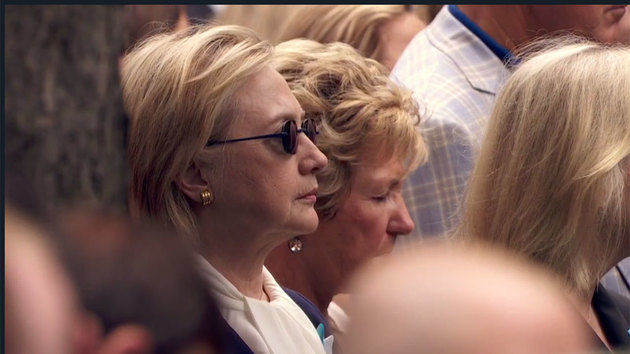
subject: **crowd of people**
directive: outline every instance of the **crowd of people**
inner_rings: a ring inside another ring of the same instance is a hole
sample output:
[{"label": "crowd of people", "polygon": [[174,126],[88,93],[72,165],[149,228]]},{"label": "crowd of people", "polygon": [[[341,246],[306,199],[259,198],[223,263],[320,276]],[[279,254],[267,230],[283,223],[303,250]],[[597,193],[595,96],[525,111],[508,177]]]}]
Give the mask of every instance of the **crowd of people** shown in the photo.
[{"label": "crowd of people", "polygon": [[235,5],[217,6],[125,5],[125,49],[118,60],[125,113],[128,117],[129,216],[91,210],[57,210],[54,216],[37,209],[37,199],[17,174],[5,173],[5,333],[7,353],[593,353],[630,351],[630,15],[628,5],[443,5],[434,18],[420,15],[432,12],[418,5]]}]

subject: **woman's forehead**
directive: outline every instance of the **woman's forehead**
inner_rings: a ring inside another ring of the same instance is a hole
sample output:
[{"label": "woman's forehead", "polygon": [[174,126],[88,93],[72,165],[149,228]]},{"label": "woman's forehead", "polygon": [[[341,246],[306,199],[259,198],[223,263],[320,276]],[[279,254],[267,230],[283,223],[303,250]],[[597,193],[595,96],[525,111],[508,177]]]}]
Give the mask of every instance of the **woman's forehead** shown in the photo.
[{"label": "woman's forehead", "polygon": [[240,116],[247,124],[259,125],[280,124],[287,120],[295,120],[299,122],[303,116],[304,112],[292,93],[282,76],[273,69],[267,67],[248,78],[245,82],[235,93],[233,97],[233,105],[236,111],[236,115]]}]

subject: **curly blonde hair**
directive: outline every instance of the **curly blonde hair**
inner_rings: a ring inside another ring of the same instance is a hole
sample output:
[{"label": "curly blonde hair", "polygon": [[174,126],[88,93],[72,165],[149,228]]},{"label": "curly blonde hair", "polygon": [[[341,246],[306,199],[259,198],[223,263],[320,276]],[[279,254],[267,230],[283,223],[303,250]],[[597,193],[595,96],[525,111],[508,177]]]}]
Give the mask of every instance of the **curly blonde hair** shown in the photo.
[{"label": "curly blonde hair", "polygon": [[619,250],[630,234],[624,193],[628,193],[628,164],[630,149],[630,47],[608,46],[572,37],[535,43],[528,49],[537,48],[509,79],[497,99],[479,159],[471,177],[462,223],[458,232],[464,237],[480,238],[515,250],[556,272],[572,288],[585,295],[592,292],[599,280],[619,257]]},{"label": "curly blonde hair", "polygon": [[200,26],[176,33],[160,34],[144,41],[125,57],[122,64],[122,85],[125,108],[131,119],[128,150],[128,155],[131,171],[130,196],[130,210],[134,216],[144,216],[158,220],[191,238],[194,244],[199,240],[195,218],[185,195],[175,183],[175,178],[185,171],[210,138],[222,135],[228,127],[235,113],[232,95],[246,80],[269,64],[274,48],[265,41],[261,41],[252,30],[237,26]]},{"label": "curly blonde hair", "polygon": [[365,58],[349,45],[341,43],[322,44],[311,40],[297,39],[279,44],[276,48],[272,65],[287,81],[293,93],[305,111],[305,116],[319,122],[321,128],[316,145],[328,158],[328,166],[318,173],[319,188],[316,209],[322,217],[333,217],[341,201],[349,191],[353,165],[358,164],[367,157],[384,160],[397,156],[405,163],[408,172],[426,160],[427,152],[422,139],[416,129],[420,119],[417,105],[410,92],[399,87],[388,78],[386,68],[375,60]]}]

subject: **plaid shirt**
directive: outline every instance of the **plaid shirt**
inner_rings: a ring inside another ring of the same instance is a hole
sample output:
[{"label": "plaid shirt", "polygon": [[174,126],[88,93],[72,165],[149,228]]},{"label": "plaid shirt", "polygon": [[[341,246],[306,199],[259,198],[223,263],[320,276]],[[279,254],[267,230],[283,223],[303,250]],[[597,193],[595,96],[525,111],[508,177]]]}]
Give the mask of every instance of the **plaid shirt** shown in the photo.
[{"label": "plaid shirt", "polygon": [[449,12],[445,5],[429,26],[413,38],[396,64],[391,74],[393,80],[412,90],[423,114],[421,132],[429,150],[429,161],[410,174],[403,188],[403,194],[415,226],[414,233],[407,237],[398,238],[399,246],[415,241],[422,237],[439,236],[453,228],[459,220],[459,211],[466,184],[483,137],[485,126],[498,89],[510,73],[499,58],[473,33]]}]

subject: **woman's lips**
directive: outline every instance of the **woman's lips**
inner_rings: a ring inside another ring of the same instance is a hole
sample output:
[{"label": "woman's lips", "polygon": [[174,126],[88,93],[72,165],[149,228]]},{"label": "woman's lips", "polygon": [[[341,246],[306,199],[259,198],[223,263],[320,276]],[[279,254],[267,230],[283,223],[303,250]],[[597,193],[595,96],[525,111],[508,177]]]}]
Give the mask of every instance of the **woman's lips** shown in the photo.
[{"label": "woman's lips", "polygon": [[315,194],[311,194],[304,196],[299,199],[302,200],[314,203],[316,202],[317,198]]},{"label": "woman's lips", "polygon": [[311,203],[315,203],[317,199],[317,189],[315,188],[303,195],[298,198],[300,200],[305,201]]}]

